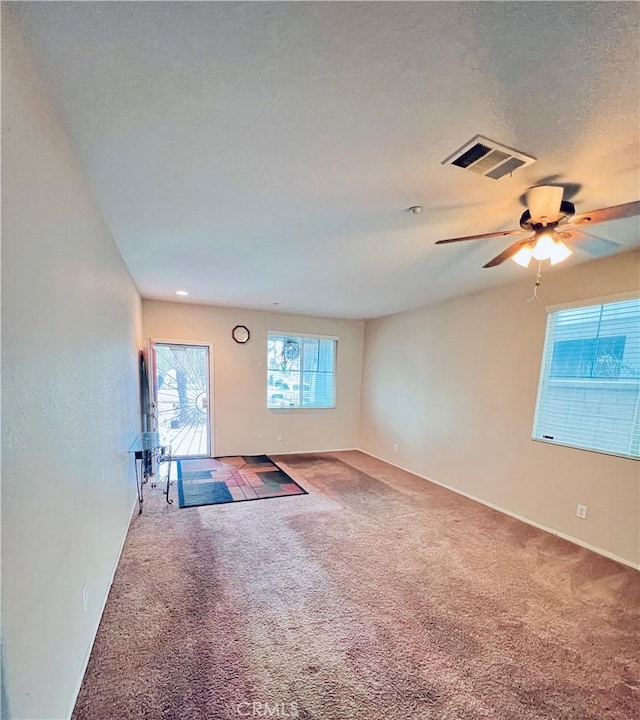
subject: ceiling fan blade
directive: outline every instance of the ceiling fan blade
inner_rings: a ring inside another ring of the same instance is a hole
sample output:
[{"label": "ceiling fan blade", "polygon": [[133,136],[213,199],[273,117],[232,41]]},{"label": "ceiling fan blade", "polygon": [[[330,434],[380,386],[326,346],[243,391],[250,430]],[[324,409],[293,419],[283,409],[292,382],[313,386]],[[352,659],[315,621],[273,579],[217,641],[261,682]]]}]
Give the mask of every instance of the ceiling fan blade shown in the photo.
[{"label": "ceiling fan blade", "polygon": [[534,238],[532,236],[514,243],[501,253],[483,266],[485,268],[489,268],[497,266],[513,256],[522,248],[530,244]]},{"label": "ceiling fan blade", "polygon": [[527,203],[532,222],[538,223],[545,219],[553,222],[558,216],[562,201],[564,191],[564,187],[554,186],[540,186],[530,188],[527,193]]},{"label": "ceiling fan blade", "polygon": [[567,231],[560,234],[565,235],[569,235],[571,244],[578,250],[595,257],[602,257],[610,255],[620,250],[620,245],[615,242],[589,234],[578,228],[567,228]]},{"label": "ceiling fan blade", "polygon": [[640,214],[640,200],[632,202],[579,214],[574,217],[570,222],[571,225],[575,225],[594,224],[632,217]]},{"label": "ceiling fan blade", "polygon": [[493,237],[505,236],[524,232],[519,228],[514,230],[492,232],[488,233],[469,236],[445,239],[437,241],[434,244],[445,244]]}]

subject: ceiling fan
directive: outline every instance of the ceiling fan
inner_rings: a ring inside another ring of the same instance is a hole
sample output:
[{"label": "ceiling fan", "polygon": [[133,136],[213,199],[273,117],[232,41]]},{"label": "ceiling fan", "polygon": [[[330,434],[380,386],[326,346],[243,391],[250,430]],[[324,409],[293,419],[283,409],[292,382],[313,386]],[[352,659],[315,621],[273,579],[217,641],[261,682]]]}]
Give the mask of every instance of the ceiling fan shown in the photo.
[{"label": "ceiling fan", "polygon": [[483,266],[485,268],[495,267],[510,259],[526,268],[532,259],[539,260],[550,260],[551,264],[559,263],[571,255],[572,251],[563,241],[577,242],[589,237],[581,231],[582,227],[604,222],[631,217],[640,214],[640,201],[637,201],[583,213],[576,216],[573,203],[563,200],[564,189],[560,186],[539,186],[528,189],[527,196],[528,209],[520,216],[520,228],[511,230],[440,240],[435,244],[446,244],[493,237],[513,235],[524,232],[534,233],[523,239],[518,240]]}]

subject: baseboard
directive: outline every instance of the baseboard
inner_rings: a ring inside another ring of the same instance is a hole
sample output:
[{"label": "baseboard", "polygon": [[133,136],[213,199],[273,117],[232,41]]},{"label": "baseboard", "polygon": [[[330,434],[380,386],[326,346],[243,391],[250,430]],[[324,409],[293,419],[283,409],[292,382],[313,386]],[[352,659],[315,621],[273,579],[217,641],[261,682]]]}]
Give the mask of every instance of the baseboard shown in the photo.
[{"label": "baseboard", "polygon": [[358,448],[342,448],[338,449],[308,450],[284,451],[276,451],[265,453],[268,455],[288,455],[311,454],[329,453],[338,452],[357,451],[366,452],[361,450]]},{"label": "baseboard", "polygon": [[66,715],[67,720],[71,718],[84,678],[105,608],[120,560],[128,534],[134,514],[137,514],[138,508],[138,499],[136,495],[134,500],[124,535],[111,574],[107,590],[103,599],[99,614],[98,621],[96,625],[85,657],[83,663],[78,683],[69,709]]},{"label": "baseboard", "polygon": [[410,473],[427,481],[451,491],[529,525],[600,555],[636,570],[640,570],[640,564],[637,564],[608,551],[589,544],[575,537],[549,527],[483,499],[433,479],[379,456],[360,448],[360,452],[406,472]]}]

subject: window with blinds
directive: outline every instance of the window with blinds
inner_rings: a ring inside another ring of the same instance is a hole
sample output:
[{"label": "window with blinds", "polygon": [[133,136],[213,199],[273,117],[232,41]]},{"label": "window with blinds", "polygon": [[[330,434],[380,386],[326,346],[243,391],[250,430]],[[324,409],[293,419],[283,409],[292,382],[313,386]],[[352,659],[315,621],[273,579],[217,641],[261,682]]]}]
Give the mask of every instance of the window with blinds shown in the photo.
[{"label": "window with blinds", "polygon": [[268,333],[267,346],[267,408],[335,408],[335,387],[337,342],[337,338],[306,336],[293,336],[280,333]]},{"label": "window with blinds", "polygon": [[550,312],[548,317],[533,434],[533,438],[578,448],[635,458],[640,458],[640,298]]}]

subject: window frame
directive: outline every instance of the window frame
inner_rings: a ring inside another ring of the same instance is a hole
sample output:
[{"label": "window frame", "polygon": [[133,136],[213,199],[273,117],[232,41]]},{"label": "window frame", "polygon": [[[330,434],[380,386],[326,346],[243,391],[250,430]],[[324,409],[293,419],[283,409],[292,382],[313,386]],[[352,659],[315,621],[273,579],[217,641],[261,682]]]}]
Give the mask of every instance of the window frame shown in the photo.
[{"label": "window frame", "polygon": [[[339,337],[337,336],[314,333],[303,333],[295,331],[268,330],[266,336],[267,365],[266,386],[267,393],[266,400],[266,408],[270,411],[301,411],[334,410],[337,406],[337,378],[338,356]],[[298,371],[298,388],[300,389],[299,404],[291,405],[271,405],[269,393],[269,376],[272,371],[269,366],[269,342],[272,336],[282,338],[290,338],[303,341],[307,339],[314,340],[328,340],[334,342],[333,365],[331,373],[332,381],[332,395],[331,404],[313,405],[306,405],[302,404],[304,397],[304,351],[302,345],[300,349],[300,367]]]},{"label": "window frame", "polygon": [[[549,387],[558,387],[562,386],[588,388],[602,388],[611,387],[612,381],[617,386],[632,385],[637,386],[640,379],[634,378],[599,376],[584,376],[580,377],[552,376],[551,371],[553,359],[553,348],[549,349],[549,343],[555,343],[555,327],[551,327],[550,318],[555,313],[568,310],[595,307],[635,300],[640,300],[640,295],[637,291],[587,299],[570,303],[550,305],[546,307],[546,324],[538,380],[538,387],[536,397],[531,437],[533,441],[621,458],[640,461],[640,455],[619,452],[614,450],[590,447],[544,436],[538,425],[544,397]],[[600,337],[596,335],[596,346]]]}]

